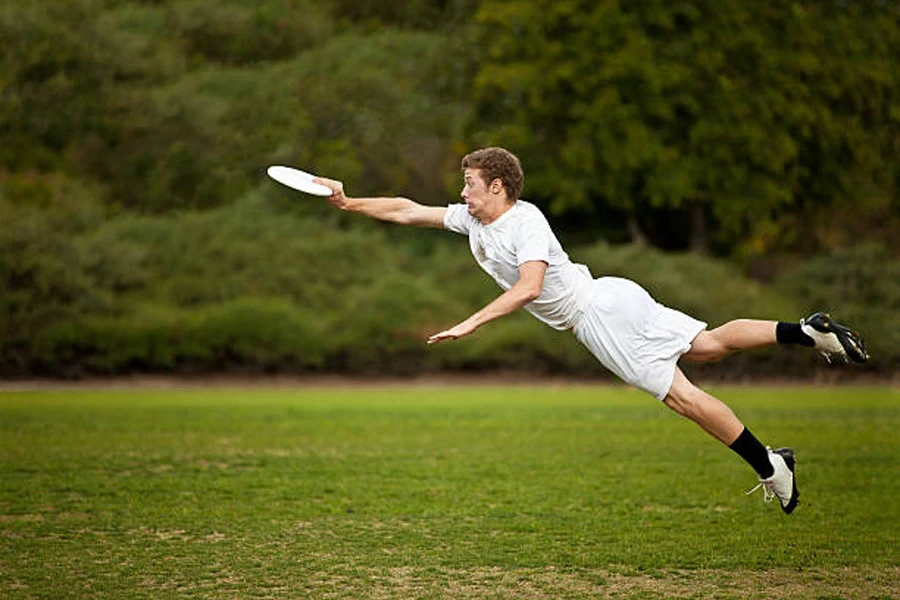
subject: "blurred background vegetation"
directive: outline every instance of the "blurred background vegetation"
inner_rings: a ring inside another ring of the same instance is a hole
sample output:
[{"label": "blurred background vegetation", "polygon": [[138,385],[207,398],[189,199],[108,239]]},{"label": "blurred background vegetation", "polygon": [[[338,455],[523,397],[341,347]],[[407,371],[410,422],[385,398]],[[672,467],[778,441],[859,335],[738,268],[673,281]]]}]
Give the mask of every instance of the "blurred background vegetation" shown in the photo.
[{"label": "blurred background vegetation", "polygon": [[784,348],[749,353],[696,371],[713,378],[892,376],[900,363],[900,209],[895,195],[900,176],[900,9],[895,2],[842,0],[756,4],[741,2],[416,0],[408,2],[323,0],[0,0],[0,376],[78,376],[137,373],[293,373],[400,374],[497,370],[603,376],[603,369],[567,334],[552,331],[523,313],[495,322],[461,343],[425,348],[426,334],[459,321],[499,293],[475,265],[460,237],[444,232],[409,230],[335,212],[320,200],[295,194],[266,179],[265,166],[285,163],[343,180],[350,195],[401,194],[431,205],[454,202],[460,189],[458,158],[476,147],[501,144],[521,156],[527,173],[524,197],[543,207],[574,260],[588,264],[595,276],[613,274],[637,279],[663,302],[715,324],[740,316],[794,320],[815,310],[828,310],[866,335],[873,359],[865,368],[834,370],[810,353]]}]

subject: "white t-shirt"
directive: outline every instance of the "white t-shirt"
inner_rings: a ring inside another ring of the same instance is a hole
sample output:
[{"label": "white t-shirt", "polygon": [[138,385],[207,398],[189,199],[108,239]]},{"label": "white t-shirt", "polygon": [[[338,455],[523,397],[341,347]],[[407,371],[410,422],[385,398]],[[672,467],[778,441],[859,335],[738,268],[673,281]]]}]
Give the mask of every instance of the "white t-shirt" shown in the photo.
[{"label": "white t-shirt", "polygon": [[529,261],[542,261],[548,264],[544,279],[542,292],[538,298],[524,307],[537,318],[555,329],[564,330],[574,326],[589,301],[589,287],[593,279],[586,265],[572,263],[552,231],[545,217],[537,207],[520,199],[511,208],[492,223],[485,225],[469,214],[466,204],[450,204],[443,219],[446,229],[469,236],[470,248],[478,264],[506,291],[519,280],[518,266]]}]

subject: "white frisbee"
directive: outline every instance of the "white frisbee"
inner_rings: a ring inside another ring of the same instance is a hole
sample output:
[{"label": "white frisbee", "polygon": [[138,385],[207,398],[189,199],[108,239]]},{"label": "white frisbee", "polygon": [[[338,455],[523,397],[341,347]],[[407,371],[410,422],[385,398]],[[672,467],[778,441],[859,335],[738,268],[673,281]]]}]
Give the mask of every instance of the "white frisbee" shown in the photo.
[{"label": "white frisbee", "polygon": [[280,183],[293,189],[310,194],[320,196],[331,196],[333,192],[326,186],[313,182],[315,175],[291,167],[281,166],[270,166],[267,170],[268,176]]}]

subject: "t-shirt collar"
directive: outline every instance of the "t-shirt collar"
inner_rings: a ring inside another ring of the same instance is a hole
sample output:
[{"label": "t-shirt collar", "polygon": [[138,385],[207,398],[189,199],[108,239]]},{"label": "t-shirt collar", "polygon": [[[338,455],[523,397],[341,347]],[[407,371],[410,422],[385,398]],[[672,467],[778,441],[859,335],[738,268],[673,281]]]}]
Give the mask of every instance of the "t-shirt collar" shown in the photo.
[{"label": "t-shirt collar", "polygon": [[492,227],[496,226],[507,218],[513,211],[517,209],[521,201],[517,200],[516,202],[512,204],[509,208],[496,219],[490,223],[484,226],[487,227]]}]

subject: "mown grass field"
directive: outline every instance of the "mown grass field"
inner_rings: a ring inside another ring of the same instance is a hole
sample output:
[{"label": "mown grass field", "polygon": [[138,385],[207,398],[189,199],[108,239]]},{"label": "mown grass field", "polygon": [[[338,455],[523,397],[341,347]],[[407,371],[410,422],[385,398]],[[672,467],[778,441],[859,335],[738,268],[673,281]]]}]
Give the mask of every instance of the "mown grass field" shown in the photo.
[{"label": "mown grass field", "polygon": [[900,392],[890,388],[729,388],[717,390],[763,441],[775,445],[791,444],[797,451],[802,504],[790,518],[758,495],[744,496],[756,478],[737,456],[642,393],[620,388],[574,387],[470,387],[53,391],[0,393],[0,597],[5,598],[649,598],[900,598]]}]

